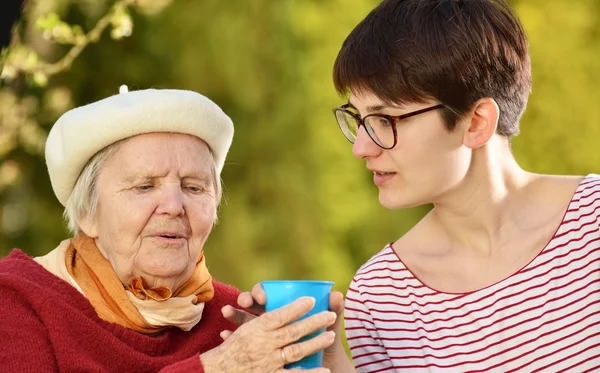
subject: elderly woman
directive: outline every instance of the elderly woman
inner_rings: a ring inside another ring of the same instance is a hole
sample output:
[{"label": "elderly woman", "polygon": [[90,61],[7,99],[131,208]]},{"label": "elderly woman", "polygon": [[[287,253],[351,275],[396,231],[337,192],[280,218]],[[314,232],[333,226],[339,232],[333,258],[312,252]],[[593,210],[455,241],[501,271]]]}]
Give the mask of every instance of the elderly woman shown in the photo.
[{"label": "elderly woman", "polygon": [[[194,92],[173,90],[145,90],[124,93],[69,111],[60,118],[50,132],[46,146],[46,159],[54,192],[65,208],[65,215],[74,238],[64,241],[46,256],[31,258],[17,249],[0,262],[0,317],[3,321],[0,330],[2,371],[19,372],[246,372],[282,372],[284,365],[332,345],[334,334],[331,330],[305,342],[294,342],[318,329],[334,325],[336,313],[326,312],[292,323],[311,309],[314,300],[305,298],[279,310],[264,314],[239,328],[224,319],[222,313],[231,315],[238,293],[236,289],[213,280],[207,268],[203,246],[216,220],[221,193],[220,175],[233,135],[233,123],[212,100]],[[310,372],[328,372],[323,367]]]}]

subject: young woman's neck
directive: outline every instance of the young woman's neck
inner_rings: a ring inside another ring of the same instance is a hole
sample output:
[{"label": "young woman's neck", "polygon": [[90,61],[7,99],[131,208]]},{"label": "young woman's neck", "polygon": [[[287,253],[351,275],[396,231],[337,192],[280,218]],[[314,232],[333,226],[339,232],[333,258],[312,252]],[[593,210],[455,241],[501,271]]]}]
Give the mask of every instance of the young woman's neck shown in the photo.
[{"label": "young woman's neck", "polygon": [[520,213],[526,204],[531,190],[530,186],[539,176],[525,171],[519,166],[514,158],[506,141],[498,137],[494,137],[488,144],[474,151],[469,170],[463,182],[456,188],[440,198],[434,205],[432,216],[446,231],[454,247],[467,248],[483,254],[490,254],[492,250],[500,245],[519,228]]}]

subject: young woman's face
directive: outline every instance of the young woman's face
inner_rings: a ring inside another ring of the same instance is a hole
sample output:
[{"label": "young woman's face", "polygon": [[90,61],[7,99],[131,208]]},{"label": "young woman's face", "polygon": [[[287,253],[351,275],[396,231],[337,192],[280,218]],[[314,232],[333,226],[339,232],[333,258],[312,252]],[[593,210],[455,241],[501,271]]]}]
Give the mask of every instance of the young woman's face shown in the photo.
[{"label": "young woman's face", "polygon": [[[463,144],[464,132],[464,124],[459,123],[453,131],[448,131],[444,124],[439,110],[432,110],[397,122],[397,142],[394,148],[386,150],[375,144],[361,125],[352,151],[357,158],[366,160],[366,167],[374,173],[374,183],[378,186],[380,203],[387,208],[393,209],[410,207],[435,202],[445,194],[457,186],[467,175],[471,162],[472,150]],[[358,94],[353,91],[349,101],[361,117],[377,113],[395,116],[401,115],[437,104],[436,102],[416,103],[403,106],[390,106],[371,93]]]}]

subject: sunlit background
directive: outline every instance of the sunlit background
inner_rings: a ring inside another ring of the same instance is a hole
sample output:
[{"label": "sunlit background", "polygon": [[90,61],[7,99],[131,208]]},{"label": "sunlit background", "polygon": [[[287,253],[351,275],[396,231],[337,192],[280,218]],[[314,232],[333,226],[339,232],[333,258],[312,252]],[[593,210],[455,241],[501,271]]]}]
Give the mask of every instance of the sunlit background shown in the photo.
[{"label": "sunlit background", "polygon": [[[205,246],[209,268],[216,279],[246,290],[260,280],[288,278],[334,280],[337,290],[345,291],[358,266],[406,231],[427,211],[428,207],[399,211],[387,211],[378,204],[376,188],[364,163],[352,157],[351,148],[338,129],[330,109],[342,102],[333,89],[331,75],[333,61],[346,35],[379,2],[371,0],[146,0],[130,6],[131,1],[43,0],[29,1],[10,54],[5,51],[0,92],[0,258],[17,247],[34,256],[47,253],[66,237],[61,208],[51,189],[43,157],[45,136],[58,116],[70,108],[116,94],[123,83],[131,89],[172,88],[196,90],[218,103],[234,120],[236,132],[223,174],[226,198],[220,212],[220,221]],[[596,0],[520,0],[511,2],[521,17],[530,38],[534,83],[529,107],[521,123],[522,133],[514,142],[515,156],[526,169],[537,172],[580,174],[600,172],[600,2]],[[104,28],[97,43],[90,43],[71,63],[60,63],[75,43],[81,42],[90,30]]]}]

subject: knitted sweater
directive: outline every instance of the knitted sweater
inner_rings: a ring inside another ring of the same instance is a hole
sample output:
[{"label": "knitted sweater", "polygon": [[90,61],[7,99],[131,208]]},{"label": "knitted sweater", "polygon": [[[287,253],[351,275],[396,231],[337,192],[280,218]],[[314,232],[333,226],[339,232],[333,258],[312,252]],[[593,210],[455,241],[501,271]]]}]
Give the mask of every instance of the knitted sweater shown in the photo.
[{"label": "knitted sweater", "polygon": [[31,258],[17,249],[0,261],[0,371],[5,372],[156,372],[166,373],[185,372],[204,372],[199,355],[219,345],[222,340],[218,334],[225,329],[234,330],[236,326],[222,318],[220,310],[224,305],[236,303],[238,289],[214,281],[215,296],[205,307],[201,321],[189,333],[176,328],[170,328],[158,337],[150,337],[100,319],[91,305],[82,294],[66,282],[47,271]]}]

